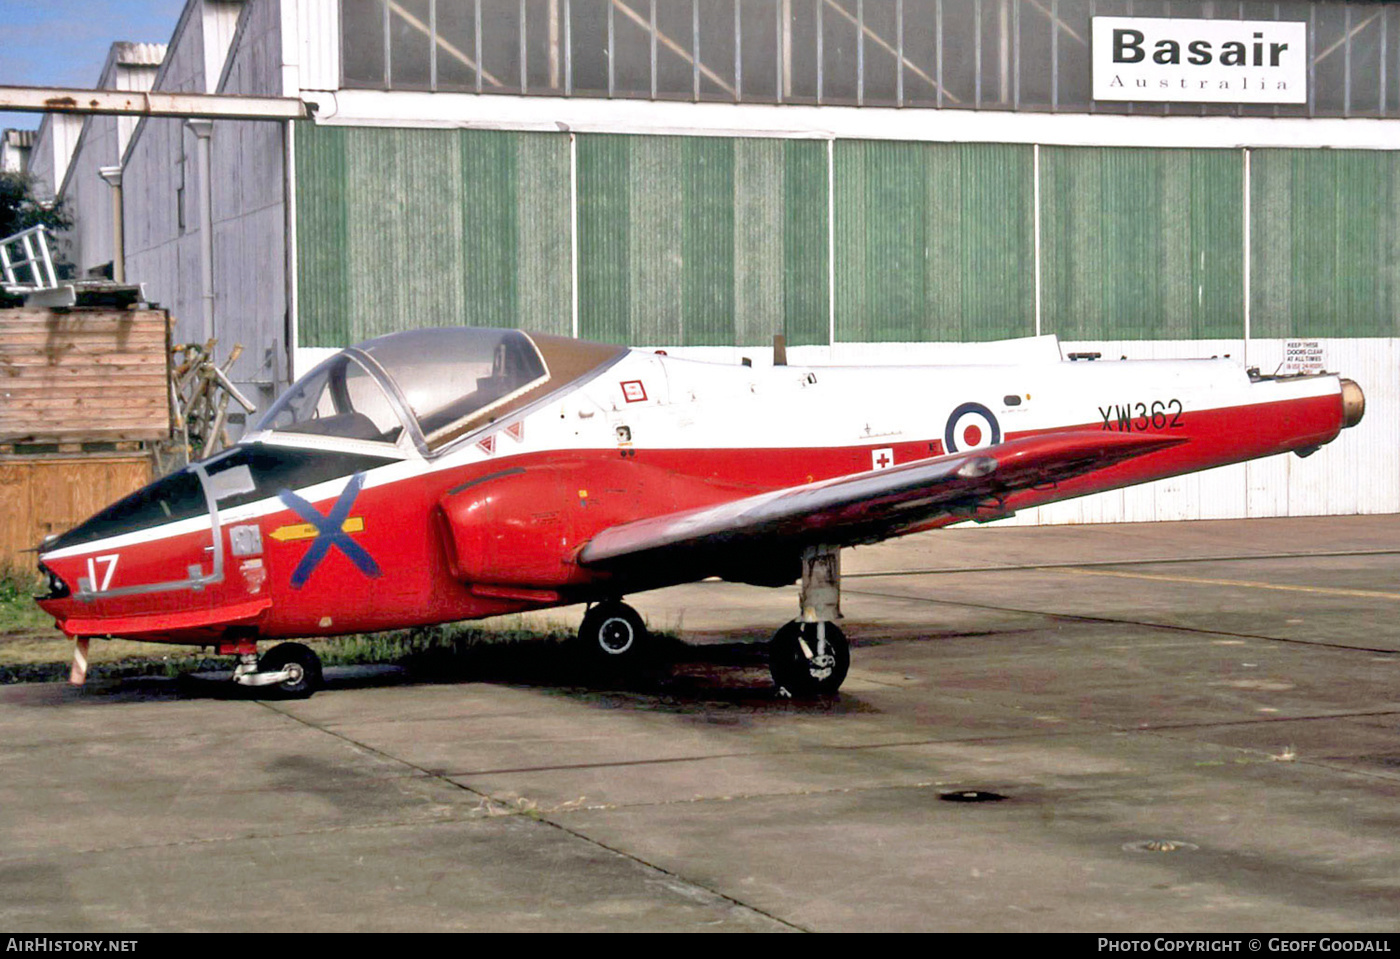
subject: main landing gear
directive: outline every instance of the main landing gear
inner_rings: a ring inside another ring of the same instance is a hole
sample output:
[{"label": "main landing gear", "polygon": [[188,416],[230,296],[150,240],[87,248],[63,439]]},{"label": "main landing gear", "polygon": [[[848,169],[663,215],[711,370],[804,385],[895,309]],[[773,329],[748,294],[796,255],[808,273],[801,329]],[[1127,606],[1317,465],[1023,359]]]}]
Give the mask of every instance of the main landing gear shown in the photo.
[{"label": "main landing gear", "polygon": [[[850,666],[850,649],[846,637],[835,621],[841,618],[839,606],[839,550],[831,547],[809,547],[803,552],[799,618],[781,626],[768,645],[771,678],[782,694],[803,699],[836,694],[846,677]],[[591,606],[580,626],[576,647],[581,659],[591,667],[616,669],[634,666],[647,656],[650,639],[641,617],[632,607],[614,599]]]},{"label": "main landing gear", "polygon": [[635,609],[620,601],[610,600],[598,604],[590,608],[583,619],[578,635],[579,652],[586,661],[594,666],[615,668],[632,666],[641,661],[646,654],[649,643],[649,634],[641,617]]},{"label": "main landing gear", "polygon": [[840,586],[839,549],[817,546],[806,548],[803,553],[799,619],[789,622],[778,630],[769,644],[770,673],[781,693],[801,699],[835,694],[846,677],[850,663],[849,642],[833,620],[841,618],[839,606]]},{"label": "main landing gear", "polygon": [[288,698],[307,698],[323,685],[322,663],[318,655],[303,643],[285,642],[273,647],[260,658],[256,652],[256,641],[246,640],[237,643],[220,645],[220,654],[233,653],[239,656],[239,665],[234,669],[233,681],[239,685],[251,687],[274,687],[277,693]]}]

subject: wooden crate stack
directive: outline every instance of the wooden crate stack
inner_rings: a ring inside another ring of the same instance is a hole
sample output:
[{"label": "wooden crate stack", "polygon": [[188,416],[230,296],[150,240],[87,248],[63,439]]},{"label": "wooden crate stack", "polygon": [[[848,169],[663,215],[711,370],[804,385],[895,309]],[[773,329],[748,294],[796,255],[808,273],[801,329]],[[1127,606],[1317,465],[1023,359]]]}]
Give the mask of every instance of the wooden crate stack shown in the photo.
[{"label": "wooden crate stack", "polygon": [[170,319],[164,310],[80,308],[63,309],[0,309],[0,569],[33,567],[32,549],[47,535],[64,531],[119,498],[152,480],[152,447],[171,438]]}]

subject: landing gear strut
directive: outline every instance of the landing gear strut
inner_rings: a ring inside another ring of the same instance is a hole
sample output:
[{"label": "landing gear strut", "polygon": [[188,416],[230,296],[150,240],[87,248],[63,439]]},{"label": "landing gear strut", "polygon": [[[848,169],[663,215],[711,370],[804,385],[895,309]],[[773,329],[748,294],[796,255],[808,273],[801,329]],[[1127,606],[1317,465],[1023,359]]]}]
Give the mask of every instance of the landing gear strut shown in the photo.
[{"label": "landing gear strut", "polygon": [[847,675],[850,661],[849,645],[844,634],[833,621],[841,618],[839,606],[840,585],[839,549],[816,546],[805,548],[802,559],[802,584],[800,598],[800,617],[780,628],[769,643],[770,672],[779,690],[796,697],[826,696],[836,693]]},{"label": "landing gear strut", "polygon": [[259,659],[254,651],[239,651],[239,665],[235,668],[233,680],[240,685],[258,687],[275,686],[278,693],[291,698],[307,698],[323,685],[322,664],[317,654],[302,643],[287,642],[273,647]]},{"label": "landing gear strut", "polygon": [[619,601],[606,601],[591,608],[584,617],[578,633],[579,652],[592,665],[610,667],[629,666],[638,662],[646,655],[649,636],[641,616],[631,607]]}]

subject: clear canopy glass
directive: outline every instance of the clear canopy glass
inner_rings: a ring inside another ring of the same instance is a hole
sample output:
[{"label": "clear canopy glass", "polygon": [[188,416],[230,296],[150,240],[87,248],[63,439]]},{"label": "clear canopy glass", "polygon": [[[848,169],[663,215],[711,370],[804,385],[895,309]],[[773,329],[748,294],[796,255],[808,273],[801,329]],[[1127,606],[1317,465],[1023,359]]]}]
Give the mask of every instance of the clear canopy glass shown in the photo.
[{"label": "clear canopy glass", "polygon": [[258,427],[263,430],[331,436],[370,442],[397,443],[406,427],[430,450],[435,450],[575,380],[626,352],[624,348],[508,329],[436,328],[400,332],[370,340],[337,354],[308,373],[277,401]]},{"label": "clear canopy glass", "polygon": [[548,369],[539,349],[527,334],[517,330],[466,328],[409,330],[368,341],[358,346],[399,389],[430,448],[438,446],[500,407],[550,379]]},{"label": "clear canopy glass", "polygon": [[347,350],[325,361],[296,383],[277,402],[260,422],[258,429],[329,436],[375,442],[395,443],[401,434],[404,425],[387,393],[367,367]]}]

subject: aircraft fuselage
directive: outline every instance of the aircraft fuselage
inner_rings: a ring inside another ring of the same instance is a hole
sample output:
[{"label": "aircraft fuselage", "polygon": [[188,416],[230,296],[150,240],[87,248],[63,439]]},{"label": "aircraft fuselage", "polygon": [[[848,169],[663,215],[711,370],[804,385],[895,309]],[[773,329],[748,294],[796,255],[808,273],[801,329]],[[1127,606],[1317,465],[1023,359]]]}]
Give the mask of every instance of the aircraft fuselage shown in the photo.
[{"label": "aircraft fuselage", "polygon": [[[578,552],[594,535],[617,524],[1059,431],[1156,434],[1184,441],[1044,488],[1024,488],[979,506],[975,515],[946,516],[910,527],[924,529],[972,518],[986,519],[1061,499],[1328,443],[1349,423],[1342,380],[1333,375],[1253,380],[1231,360],[1054,362],[950,367],[744,367],[703,363],[629,350],[616,361],[427,455],[410,445],[267,431],[151,487],[43,548],[40,559],[58,586],[41,604],[71,637],[116,636],[211,645],[235,635],[262,638],[329,635],[457,621],[606,597],[693,579],[694,569],[657,569],[626,579],[578,563]],[[735,557],[733,567],[709,572],[759,583],[768,564],[773,582],[792,581],[783,556]]]}]

